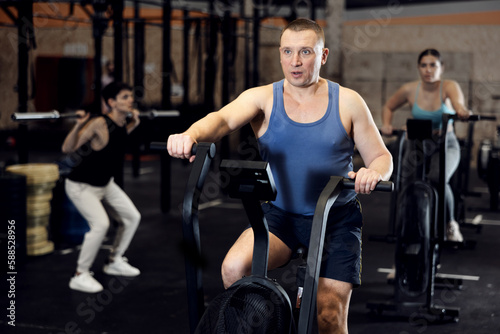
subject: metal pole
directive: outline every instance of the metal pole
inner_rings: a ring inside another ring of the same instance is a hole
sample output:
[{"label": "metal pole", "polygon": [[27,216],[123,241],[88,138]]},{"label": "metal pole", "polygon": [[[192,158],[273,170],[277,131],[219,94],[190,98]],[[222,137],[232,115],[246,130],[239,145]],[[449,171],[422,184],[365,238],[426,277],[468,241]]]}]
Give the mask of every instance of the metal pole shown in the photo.
[{"label": "metal pole", "polygon": [[105,0],[94,0],[93,5],[94,10],[93,23],[94,51],[94,98],[92,112],[96,114],[101,114],[101,96],[102,84],[101,80],[102,76],[102,38],[107,26],[108,21],[104,14],[107,8],[107,4]]},{"label": "metal pole", "polygon": [[216,71],[215,54],[217,46],[217,25],[216,20],[214,14],[214,0],[211,0],[210,3],[209,34],[207,56],[205,64],[205,86],[204,99],[206,108],[211,111],[213,110],[215,105],[214,98],[214,84],[216,77]]},{"label": "metal pole", "polygon": [[183,89],[184,93],[183,98],[183,111],[189,106],[189,67],[190,63],[189,61],[190,55],[189,34],[191,25],[191,21],[189,18],[189,10],[185,9],[184,12],[184,16],[183,39]]},{"label": "metal pole", "polygon": [[315,0],[311,0],[311,5],[310,16],[311,20],[316,20],[316,2]]},{"label": "metal pole", "polygon": [[250,87],[250,65],[249,67],[250,61],[250,38],[248,38],[250,35],[250,25],[249,20],[246,19],[245,10],[244,0],[242,0],[241,3],[241,13],[240,15],[245,18],[244,29],[244,37],[245,35],[244,42],[244,74],[245,86],[244,84],[245,89],[251,88]]},{"label": "metal pole", "polygon": [[[259,83],[259,46],[260,40],[259,36],[260,36],[259,32],[260,28],[260,12],[259,8],[260,6],[255,6],[254,10],[253,29],[253,86],[257,86]],[[261,1],[259,0],[259,5],[261,4]]]},{"label": "metal pole", "polygon": [[[224,17],[222,23],[223,44],[223,48],[222,77],[222,105],[226,105],[229,101],[230,79],[230,57],[233,53],[231,34],[232,36],[231,13],[228,9],[224,13]],[[229,144],[229,140],[226,135],[221,141],[221,157],[228,157],[230,149]]]},{"label": "metal pole", "polygon": [[171,109],[171,73],[172,71],[171,56],[171,7],[170,0],[165,0],[163,3],[163,11],[162,18],[163,24],[162,47],[162,100],[161,105],[163,109]]},{"label": "metal pole", "polygon": [[[163,109],[171,109],[171,74],[172,70],[171,57],[171,5],[170,0],[165,0],[163,3],[163,11],[162,15],[163,21],[162,50],[162,98],[161,105]],[[160,205],[162,213],[167,213],[170,211],[171,203],[171,157],[166,153],[162,152],[160,155],[161,159],[160,182]]]},{"label": "metal pole", "polygon": [[[145,22],[140,17],[140,7],[139,2],[135,2],[134,41],[134,99],[139,108],[142,103],[144,96],[144,73],[145,51]],[[132,173],[135,178],[139,177],[140,165],[140,144],[138,138],[135,136],[133,142],[131,143],[132,157]]]},{"label": "metal pole", "polygon": [[137,104],[141,104],[144,94],[144,71],[145,47],[144,43],[145,33],[145,25],[144,21],[140,19],[139,10],[139,4],[137,1],[135,4],[135,11],[134,34],[134,98]]},{"label": "metal pole", "polygon": [[113,10],[113,18],[114,40],[114,79],[119,82],[123,81],[123,15],[124,5],[123,0],[117,0],[112,2]]},{"label": "metal pole", "polygon": [[[18,80],[17,84],[18,96],[18,112],[23,113],[27,113],[28,97],[28,67],[29,57],[30,37],[33,33],[33,5],[32,0],[18,3],[18,17],[17,21],[18,29]],[[28,163],[28,128],[26,124],[20,124],[18,128],[18,153],[19,163]]]},{"label": "metal pole", "polygon": [[223,44],[223,48],[222,77],[222,104],[224,105],[229,102],[229,90],[230,80],[229,76],[230,68],[230,53],[232,52],[231,33],[231,22],[230,11],[224,11],[224,17],[222,23]]}]

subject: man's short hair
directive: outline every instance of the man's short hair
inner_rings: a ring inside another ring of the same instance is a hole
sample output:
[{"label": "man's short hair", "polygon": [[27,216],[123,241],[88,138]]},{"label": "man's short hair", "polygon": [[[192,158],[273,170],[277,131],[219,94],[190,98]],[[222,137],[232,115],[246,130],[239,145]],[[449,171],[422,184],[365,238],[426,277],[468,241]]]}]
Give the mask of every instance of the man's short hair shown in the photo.
[{"label": "man's short hair", "polygon": [[111,99],[116,99],[117,95],[123,90],[127,90],[132,91],[132,87],[125,83],[121,82],[112,82],[103,88],[102,92],[102,96],[106,104],[108,103],[108,99],[113,98]]},{"label": "man's short hair", "polygon": [[298,18],[287,24],[282,30],[280,36],[280,41],[283,34],[286,30],[292,30],[297,32],[307,30],[313,30],[317,35],[320,40],[325,44],[325,37],[324,32],[322,27],[314,21],[306,18]]}]

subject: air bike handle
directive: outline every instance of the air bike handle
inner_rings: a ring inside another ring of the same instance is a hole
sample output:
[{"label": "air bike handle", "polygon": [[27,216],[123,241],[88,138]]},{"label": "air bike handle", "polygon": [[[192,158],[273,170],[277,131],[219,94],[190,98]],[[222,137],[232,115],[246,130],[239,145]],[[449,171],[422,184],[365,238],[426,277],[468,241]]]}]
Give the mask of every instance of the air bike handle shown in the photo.
[{"label": "air bike handle", "polygon": [[[205,143],[201,142],[192,146],[191,154],[196,156],[195,160],[193,161],[184,196],[182,211],[182,218],[183,244],[187,252],[185,258],[186,284],[187,288],[190,332],[194,332],[204,312],[204,297],[202,277],[202,268],[203,258],[201,254],[201,246],[198,213],[199,202],[205,180],[209,170],[212,160],[216,153],[216,148],[214,143]],[[151,142],[149,146],[150,150],[167,151],[167,142]]]},{"label": "air bike handle", "polygon": [[[372,191],[377,191],[392,192],[394,189],[394,183],[390,181],[380,181],[376,186],[374,190]],[[354,189],[355,184],[355,180],[347,178],[343,178],[342,180],[343,188],[346,189]]]},{"label": "air bike handle", "polygon": [[[151,142],[149,146],[150,150],[154,150],[161,151],[167,150],[167,143],[165,142]],[[199,145],[202,145],[202,147],[207,148],[212,159],[214,157],[215,153],[213,150],[215,149],[213,145],[210,143],[200,143]],[[192,155],[196,155],[197,149],[198,149],[198,144],[195,144],[192,146],[191,153]]]},{"label": "air bike handle", "polygon": [[[353,189],[355,184],[354,180],[338,176],[331,176],[329,181],[323,190],[317,202],[312,224],[308,254],[306,265],[306,271],[304,281],[304,285],[298,323],[298,334],[311,334],[315,317],[316,308],[316,298],[319,275],[322,257],[325,234],[328,216],[331,208],[343,189]],[[384,181],[380,181],[377,185],[374,191],[393,191],[394,186],[392,182]]]}]

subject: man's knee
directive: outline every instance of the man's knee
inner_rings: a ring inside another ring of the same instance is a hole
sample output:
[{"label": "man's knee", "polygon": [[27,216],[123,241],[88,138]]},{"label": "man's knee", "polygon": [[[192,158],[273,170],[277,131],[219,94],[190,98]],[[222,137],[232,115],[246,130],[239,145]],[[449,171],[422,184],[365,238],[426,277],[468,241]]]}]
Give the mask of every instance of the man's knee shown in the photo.
[{"label": "man's knee", "polygon": [[221,269],[221,274],[224,286],[227,289],[234,283],[240,279],[248,273],[248,268],[243,264],[241,260],[235,259],[227,255],[222,264]]},{"label": "man's knee", "polygon": [[337,303],[337,305],[323,305],[323,307],[318,306],[318,327],[321,329],[329,329],[326,331],[321,332],[328,332],[332,329],[335,329],[334,333],[343,333],[347,328],[347,317],[346,310],[343,310],[341,303]]},{"label": "man's knee", "polygon": [[90,231],[88,233],[95,235],[100,235],[98,236],[106,235],[110,225],[110,223],[109,219],[105,220],[102,220],[98,222],[95,222],[89,223],[90,227]]},{"label": "man's knee", "polygon": [[139,224],[141,219],[141,215],[139,211],[137,210],[131,210],[131,211],[126,214],[126,215],[122,217],[122,220],[124,224],[127,228],[130,227],[136,228]]},{"label": "man's knee", "polygon": [[347,323],[350,298],[352,290],[352,285],[348,283],[322,278],[320,282],[318,290],[317,302],[318,310],[318,326],[320,330],[320,333],[327,333],[331,332],[340,333],[347,333]]},{"label": "man's knee", "polygon": [[131,222],[132,221],[134,225],[138,225],[141,219],[141,215],[139,211],[137,210],[136,209],[131,218]]}]

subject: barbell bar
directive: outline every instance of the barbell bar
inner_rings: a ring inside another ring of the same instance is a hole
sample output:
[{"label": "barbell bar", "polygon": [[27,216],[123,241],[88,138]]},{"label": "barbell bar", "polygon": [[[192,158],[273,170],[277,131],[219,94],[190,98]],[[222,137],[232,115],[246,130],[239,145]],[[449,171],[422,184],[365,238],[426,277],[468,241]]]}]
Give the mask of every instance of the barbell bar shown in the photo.
[{"label": "barbell bar", "polygon": [[[12,114],[11,118],[15,121],[25,121],[48,120],[53,120],[65,118],[75,118],[80,116],[74,112],[68,113],[61,113],[57,110],[53,110],[48,112],[42,112],[20,113],[17,112]],[[176,110],[152,110],[138,113],[140,118],[146,118],[151,120],[157,118],[176,117],[180,116],[180,112]],[[127,116],[131,117],[133,115],[131,113]]]}]

